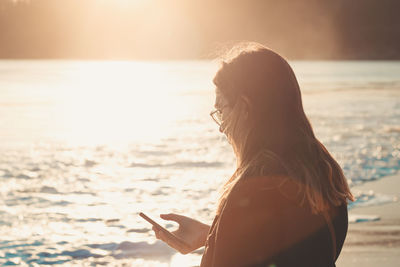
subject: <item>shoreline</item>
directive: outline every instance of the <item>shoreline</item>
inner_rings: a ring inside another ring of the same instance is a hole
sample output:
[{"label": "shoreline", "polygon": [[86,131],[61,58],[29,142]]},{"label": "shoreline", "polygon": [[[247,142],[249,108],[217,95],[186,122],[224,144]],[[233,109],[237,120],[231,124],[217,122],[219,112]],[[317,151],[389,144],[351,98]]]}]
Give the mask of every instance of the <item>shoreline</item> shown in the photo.
[{"label": "shoreline", "polygon": [[356,186],[351,189],[354,194],[359,191],[366,192],[372,190],[377,194],[381,194],[393,196],[394,202],[378,205],[363,207],[356,207],[349,210],[349,217],[355,215],[378,216],[379,220],[353,223],[349,223],[347,237],[339,257],[336,263],[337,267],[358,267],[363,266],[367,267],[378,266],[393,267],[398,266],[400,259],[400,203],[398,200],[400,196],[400,173],[394,175],[385,177],[381,179]]}]

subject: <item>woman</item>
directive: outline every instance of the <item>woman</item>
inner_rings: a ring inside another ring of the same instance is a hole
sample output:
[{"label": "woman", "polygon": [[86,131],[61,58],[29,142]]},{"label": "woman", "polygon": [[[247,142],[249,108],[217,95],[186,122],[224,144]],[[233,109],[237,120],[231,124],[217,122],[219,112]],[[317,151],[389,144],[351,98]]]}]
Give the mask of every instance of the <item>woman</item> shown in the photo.
[{"label": "woman", "polygon": [[182,248],[154,229],[157,237],[184,254],[206,245],[200,266],[334,266],[343,244],[347,231],[347,200],[354,200],[346,180],[339,165],[315,136],[303,109],[299,86],[291,68],[282,56],[259,44],[252,43],[235,47],[229,54],[214,78],[216,89],[215,111],[210,113],[233,147],[237,160],[237,168],[234,174],[226,183],[218,205],[216,215],[211,227],[188,217],[175,214],[163,214],[160,218],[176,221],[180,227],[174,233],[190,244],[191,248]]}]

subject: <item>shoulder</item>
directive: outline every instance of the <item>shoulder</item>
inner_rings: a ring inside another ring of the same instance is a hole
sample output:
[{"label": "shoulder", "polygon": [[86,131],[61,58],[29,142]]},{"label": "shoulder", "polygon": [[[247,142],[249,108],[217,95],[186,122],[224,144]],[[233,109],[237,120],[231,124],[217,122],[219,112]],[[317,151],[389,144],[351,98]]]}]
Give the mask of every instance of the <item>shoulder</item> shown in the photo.
[{"label": "shoulder", "polygon": [[291,178],[287,176],[279,176],[276,175],[272,176],[261,176],[245,177],[238,181],[231,192],[231,197],[240,196],[256,196],[260,195],[265,196],[273,194],[277,194],[283,197],[293,198],[295,196],[301,191],[301,189],[297,182],[296,182]]}]

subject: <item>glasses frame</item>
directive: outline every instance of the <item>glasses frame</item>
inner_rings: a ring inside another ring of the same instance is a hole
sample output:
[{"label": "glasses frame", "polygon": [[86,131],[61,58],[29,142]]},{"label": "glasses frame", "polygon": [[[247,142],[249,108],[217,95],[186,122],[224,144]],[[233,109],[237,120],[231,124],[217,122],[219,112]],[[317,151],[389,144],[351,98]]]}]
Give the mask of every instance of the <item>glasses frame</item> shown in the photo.
[{"label": "glasses frame", "polygon": [[222,112],[219,110],[217,109],[211,112],[210,113],[211,118],[213,119],[218,126],[221,126],[222,122]]},{"label": "glasses frame", "polygon": [[222,122],[223,124],[222,117],[222,109],[223,109],[228,106],[230,105],[226,105],[224,106],[220,109],[216,109],[210,112],[210,115],[215,122],[216,122],[218,126],[221,126]]}]

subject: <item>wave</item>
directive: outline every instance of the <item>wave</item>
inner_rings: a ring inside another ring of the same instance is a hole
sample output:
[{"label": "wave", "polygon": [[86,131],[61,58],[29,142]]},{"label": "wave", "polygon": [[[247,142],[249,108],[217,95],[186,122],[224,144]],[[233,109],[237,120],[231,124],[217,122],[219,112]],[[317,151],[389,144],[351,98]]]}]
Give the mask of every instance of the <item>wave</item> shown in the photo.
[{"label": "wave", "polygon": [[53,187],[47,186],[42,186],[39,191],[41,193],[55,194],[59,194],[58,190]]},{"label": "wave", "polygon": [[365,215],[349,214],[349,215],[348,219],[349,223],[355,223],[371,221],[376,221],[380,220],[380,217],[376,215]]},{"label": "wave", "polygon": [[224,166],[224,162],[210,162],[200,161],[196,162],[190,161],[180,161],[182,162],[177,162],[166,164],[156,164],[136,163],[131,163],[129,167],[151,168],[170,167],[178,167],[183,168],[194,167],[198,167],[202,168],[207,167],[219,167]]},{"label": "wave", "polygon": [[353,202],[349,203],[348,208],[349,209],[355,208],[356,207],[360,207],[373,206],[385,204],[390,203],[397,201],[397,200],[396,196],[379,194],[376,194],[372,191],[368,192],[360,192],[356,195],[355,196],[356,200]]},{"label": "wave", "polygon": [[[39,252],[34,255],[32,247],[44,246],[44,243],[40,241],[36,241],[32,243],[11,244],[16,241],[0,241],[0,250],[6,250],[18,248],[18,253],[10,253],[6,252],[4,255],[4,259],[8,261],[2,264],[5,265],[17,265],[17,262],[24,262],[30,265],[34,263],[39,264],[60,264],[74,260],[83,260],[89,258],[103,258],[109,260],[109,256],[115,259],[139,258],[166,261],[170,261],[172,256],[177,252],[164,243],[160,241],[151,244],[143,241],[137,242],[124,241],[120,243],[87,244],[82,246],[81,248],[66,250],[59,252],[55,251],[55,248],[47,247],[48,250]],[[62,241],[63,246],[68,242]],[[105,262],[106,264],[110,264],[112,262]]]}]

